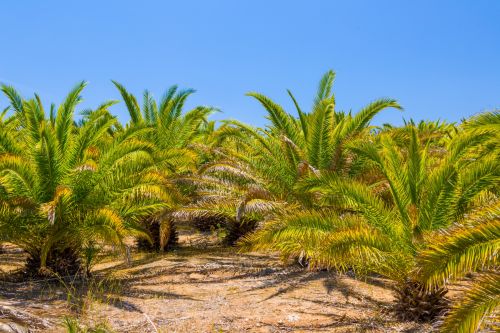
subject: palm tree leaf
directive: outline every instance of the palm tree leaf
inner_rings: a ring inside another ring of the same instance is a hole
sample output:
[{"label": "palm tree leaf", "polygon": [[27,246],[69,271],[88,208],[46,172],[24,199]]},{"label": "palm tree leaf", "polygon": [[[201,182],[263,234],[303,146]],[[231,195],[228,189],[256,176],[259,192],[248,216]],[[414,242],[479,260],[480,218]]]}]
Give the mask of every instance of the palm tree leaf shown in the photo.
[{"label": "palm tree leaf", "polygon": [[[483,275],[475,281],[461,300],[453,306],[451,310],[445,318],[440,328],[440,332],[450,332],[471,333],[478,332],[482,329],[489,331],[494,331],[498,329],[498,321],[500,318],[498,311],[500,306],[500,275],[495,273]],[[489,315],[493,316],[489,321],[488,318]]]}]

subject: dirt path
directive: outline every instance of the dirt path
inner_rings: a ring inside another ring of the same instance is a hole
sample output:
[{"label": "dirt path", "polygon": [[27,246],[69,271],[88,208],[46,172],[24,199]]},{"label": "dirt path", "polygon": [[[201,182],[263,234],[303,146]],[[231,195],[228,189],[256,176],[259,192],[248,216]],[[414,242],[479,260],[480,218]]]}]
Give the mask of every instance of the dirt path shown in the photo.
[{"label": "dirt path", "polygon": [[[394,320],[385,310],[393,298],[385,280],[375,280],[364,282],[326,272],[307,272],[299,267],[284,268],[275,257],[259,255],[239,255],[230,250],[203,250],[183,249],[170,254],[150,256],[135,255],[131,268],[117,261],[100,264],[95,273],[106,278],[90,287],[85,297],[67,298],[74,291],[49,284],[12,284],[0,283],[0,308],[18,310],[27,315],[43,319],[42,323],[33,322],[33,331],[60,332],[61,318],[65,315],[78,316],[83,323],[104,323],[119,332],[225,332],[426,332],[429,328],[412,323],[401,323]],[[72,309],[67,304],[78,304]],[[9,315],[4,313],[4,322]]]}]

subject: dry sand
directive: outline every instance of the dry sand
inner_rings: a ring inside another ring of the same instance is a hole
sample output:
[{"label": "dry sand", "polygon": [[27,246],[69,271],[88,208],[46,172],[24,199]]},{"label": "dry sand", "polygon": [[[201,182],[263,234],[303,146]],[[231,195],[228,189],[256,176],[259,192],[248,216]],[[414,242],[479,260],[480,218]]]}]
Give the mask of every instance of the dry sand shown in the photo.
[{"label": "dry sand", "polygon": [[[329,272],[309,272],[298,266],[284,267],[276,256],[257,254],[238,254],[232,249],[189,245],[171,253],[152,255],[135,253],[130,267],[116,259],[100,263],[94,270],[99,282],[86,289],[59,286],[53,283],[43,282],[12,283],[0,282],[0,332],[7,322],[16,317],[20,326],[30,326],[32,332],[65,332],[60,323],[65,315],[79,318],[80,322],[89,325],[104,323],[118,332],[397,332],[427,332],[431,329],[425,325],[398,322],[387,310],[393,298],[389,287],[391,282],[382,279],[356,280],[350,277]],[[23,262],[23,254],[17,249],[9,246],[0,257],[0,268],[5,271],[19,268]]]}]

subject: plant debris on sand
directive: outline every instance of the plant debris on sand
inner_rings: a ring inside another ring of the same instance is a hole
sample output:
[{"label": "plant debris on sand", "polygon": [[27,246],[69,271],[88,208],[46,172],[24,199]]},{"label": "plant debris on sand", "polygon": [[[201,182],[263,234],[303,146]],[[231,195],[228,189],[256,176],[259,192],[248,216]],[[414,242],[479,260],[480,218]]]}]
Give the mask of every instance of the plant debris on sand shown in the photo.
[{"label": "plant debris on sand", "polygon": [[[331,271],[309,272],[298,266],[283,267],[276,257],[253,254],[243,255],[234,253],[234,249],[202,248],[198,247],[182,247],[173,253],[163,254],[134,254],[132,264],[128,266],[121,261],[104,261],[95,268],[94,277],[98,282],[90,283],[86,286],[44,282],[0,282],[0,323],[16,322],[20,327],[28,327],[35,332],[64,332],[63,319],[67,316],[78,317],[80,322],[90,326],[105,322],[112,330],[120,332],[216,332],[380,332],[429,331],[431,326],[409,322],[400,322],[387,311],[393,300],[390,281],[382,279],[355,280],[346,275],[337,275]],[[11,262],[10,269],[15,269],[15,262],[22,264],[22,253],[9,247],[2,256],[1,263]],[[191,244],[197,240],[190,239]]]}]

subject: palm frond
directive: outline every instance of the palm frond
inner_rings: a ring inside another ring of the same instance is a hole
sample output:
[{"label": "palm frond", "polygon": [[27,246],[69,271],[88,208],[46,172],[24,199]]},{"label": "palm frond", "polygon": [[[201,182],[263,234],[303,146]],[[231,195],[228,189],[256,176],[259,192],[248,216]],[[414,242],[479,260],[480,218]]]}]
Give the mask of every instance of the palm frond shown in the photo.
[{"label": "palm frond", "polygon": [[68,147],[68,143],[71,130],[73,122],[73,117],[76,105],[82,101],[80,94],[87,84],[84,80],[76,85],[68,94],[64,101],[58,109],[57,114],[55,121],[55,129],[57,134],[57,138],[59,143],[59,148],[63,153]]},{"label": "palm frond", "polygon": [[127,91],[125,87],[116,81],[112,80],[112,82],[116,87],[119,91],[125,103],[130,116],[131,120],[134,124],[138,124],[142,123],[143,119],[139,105],[136,98],[132,94]]},{"label": "palm frond", "polygon": [[418,259],[418,267],[420,267],[419,276],[428,286],[441,286],[448,282],[449,279],[456,279],[464,276],[465,274],[479,270],[487,270],[498,266],[498,253],[500,249],[500,206],[497,202],[493,207],[487,208],[481,208],[480,211],[471,216],[469,216],[466,223],[457,225],[452,228],[440,232],[440,235],[435,235],[432,240],[427,249],[423,250]]},{"label": "palm frond", "polygon": [[500,304],[500,276],[495,272],[490,274],[485,274],[478,278],[459,302],[453,305],[450,312],[448,313],[440,327],[440,332],[449,332],[472,333],[481,331],[483,328],[486,331],[496,331],[498,328],[498,321],[500,318],[499,310]]},{"label": "palm frond", "polygon": [[332,93],[333,84],[335,77],[335,72],[331,70],[329,70],[324,74],[319,83],[316,96],[314,102],[314,104],[313,109],[314,109],[325,99],[331,99],[334,101]]}]

